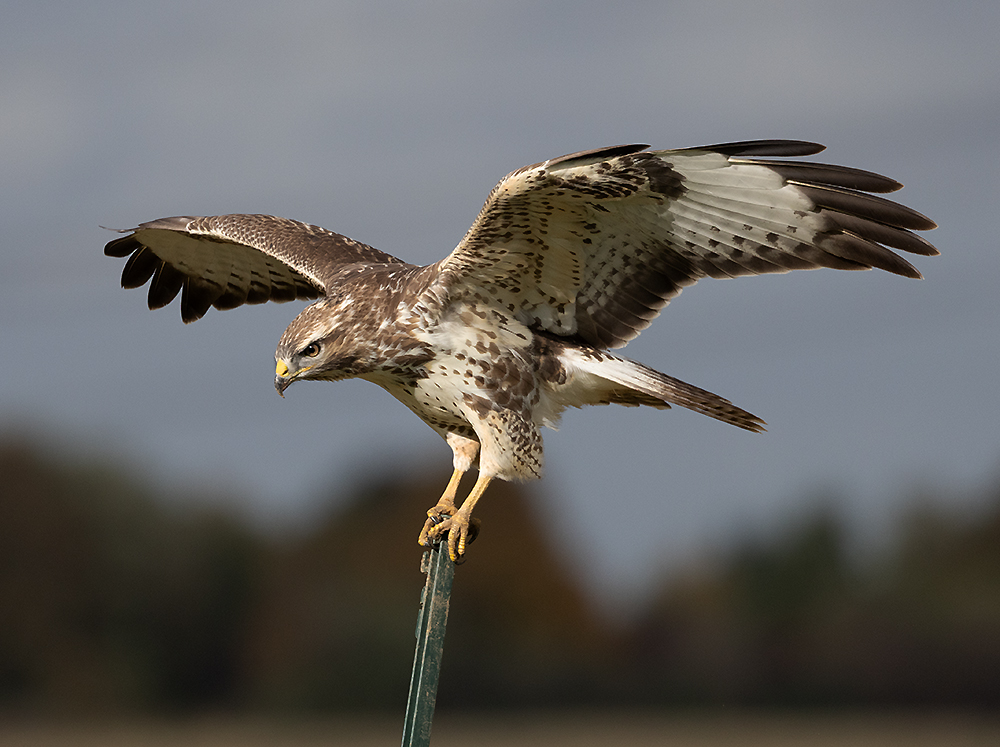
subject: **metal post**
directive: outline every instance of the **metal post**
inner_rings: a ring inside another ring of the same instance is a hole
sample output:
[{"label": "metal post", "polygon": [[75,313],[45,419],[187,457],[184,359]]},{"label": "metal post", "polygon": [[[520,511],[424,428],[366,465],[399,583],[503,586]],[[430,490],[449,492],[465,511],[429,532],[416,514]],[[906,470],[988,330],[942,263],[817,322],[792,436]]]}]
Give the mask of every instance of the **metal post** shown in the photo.
[{"label": "metal post", "polygon": [[455,567],[448,554],[447,543],[443,542],[423,554],[421,568],[427,578],[422,594],[416,629],[416,646],[403,734],[402,747],[429,747],[431,728],[435,706],[445,634]]}]

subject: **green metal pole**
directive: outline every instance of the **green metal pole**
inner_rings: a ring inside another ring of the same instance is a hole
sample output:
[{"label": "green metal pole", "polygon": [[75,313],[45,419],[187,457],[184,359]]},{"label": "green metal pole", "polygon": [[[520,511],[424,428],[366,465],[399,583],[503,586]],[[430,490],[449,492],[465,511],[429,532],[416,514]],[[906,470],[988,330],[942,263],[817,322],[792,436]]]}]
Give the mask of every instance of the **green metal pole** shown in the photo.
[{"label": "green metal pole", "polygon": [[443,542],[423,554],[421,568],[427,578],[422,594],[416,629],[416,646],[403,734],[402,747],[429,747],[440,669],[455,566],[448,556],[447,543]]}]

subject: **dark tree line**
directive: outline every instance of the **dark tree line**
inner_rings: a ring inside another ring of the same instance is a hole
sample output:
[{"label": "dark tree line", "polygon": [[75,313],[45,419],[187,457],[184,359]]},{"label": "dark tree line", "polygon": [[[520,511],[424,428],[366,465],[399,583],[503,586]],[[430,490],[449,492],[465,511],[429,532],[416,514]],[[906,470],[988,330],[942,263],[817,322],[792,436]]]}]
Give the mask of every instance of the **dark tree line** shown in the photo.
[{"label": "dark tree line", "polygon": [[[198,497],[170,501],[113,466],[73,463],[10,440],[0,443],[0,713],[103,713],[127,711],[401,709],[406,696],[421,575],[414,516],[436,500],[441,477],[393,475],[356,488],[348,506],[306,534],[271,538],[218,510],[191,511]],[[606,705],[927,706],[994,708],[1000,705],[1000,490],[990,512],[962,521],[925,503],[910,514],[893,545],[861,562],[847,553],[848,534],[832,513],[822,513],[766,541],[753,540],[661,587],[638,618],[618,628],[607,623],[547,546],[529,500],[515,486],[497,485],[478,513],[489,529],[458,573],[439,698],[442,708]]]}]

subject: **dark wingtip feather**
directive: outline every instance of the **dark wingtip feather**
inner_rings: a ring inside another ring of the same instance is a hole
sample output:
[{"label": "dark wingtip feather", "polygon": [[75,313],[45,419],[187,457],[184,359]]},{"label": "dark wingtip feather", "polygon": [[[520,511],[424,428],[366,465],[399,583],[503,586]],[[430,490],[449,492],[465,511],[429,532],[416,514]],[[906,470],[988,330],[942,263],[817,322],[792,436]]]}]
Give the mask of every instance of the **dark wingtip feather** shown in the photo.
[{"label": "dark wingtip feather", "polygon": [[148,309],[153,310],[165,307],[173,300],[182,289],[186,276],[166,263],[162,263],[157,269],[150,283],[148,294]]},{"label": "dark wingtip feather", "polygon": [[835,187],[791,181],[818,206],[884,223],[891,226],[913,230],[930,230],[937,225],[925,216],[912,209],[895,202],[871,195]]},{"label": "dark wingtip feather", "polygon": [[833,255],[858,263],[864,266],[878,268],[894,274],[920,280],[922,276],[915,267],[897,254],[874,242],[850,232],[844,231],[830,236],[818,242],[817,246]]},{"label": "dark wingtip feather", "polygon": [[127,257],[134,251],[138,244],[133,235],[130,235],[112,240],[105,245],[104,252],[106,256],[121,258]]},{"label": "dark wingtip feather", "polygon": [[874,193],[888,193],[897,191],[904,186],[895,180],[873,172],[848,167],[816,163],[759,159],[747,160],[732,158],[732,163],[745,163],[766,166],[790,181],[827,185]]},{"label": "dark wingtip feather", "polygon": [[203,289],[196,288],[190,280],[186,280],[182,286],[181,301],[181,318],[186,325],[203,317],[212,304],[212,296]]},{"label": "dark wingtip feather", "polygon": [[939,254],[938,250],[928,241],[922,237],[907,230],[854,215],[827,210],[826,215],[834,224],[844,231],[850,232],[874,242],[912,253],[924,256],[935,256]]},{"label": "dark wingtip feather", "polygon": [[752,140],[718,144],[687,149],[685,150],[697,150],[710,151],[729,156],[756,156],[793,157],[813,155],[825,150],[825,146],[814,142],[794,140]]},{"label": "dark wingtip feather", "polygon": [[163,262],[150,251],[136,242],[134,252],[127,261],[123,269],[121,277],[121,286],[126,289],[134,289],[142,286],[153,276],[157,269]]}]

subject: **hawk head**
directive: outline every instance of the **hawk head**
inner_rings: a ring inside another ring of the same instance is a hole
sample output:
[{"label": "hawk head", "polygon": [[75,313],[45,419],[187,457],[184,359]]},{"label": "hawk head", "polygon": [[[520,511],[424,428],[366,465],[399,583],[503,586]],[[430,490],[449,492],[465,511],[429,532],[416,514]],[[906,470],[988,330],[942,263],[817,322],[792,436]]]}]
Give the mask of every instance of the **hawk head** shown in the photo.
[{"label": "hawk head", "polygon": [[361,372],[358,366],[361,355],[355,341],[363,338],[350,318],[345,313],[351,301],[346,299],[325,298],[308,307],[296,317],[283,333],[276,351],[275,387],[280,395],[293,382],[299,380],[337,380],[352,377]]}]

